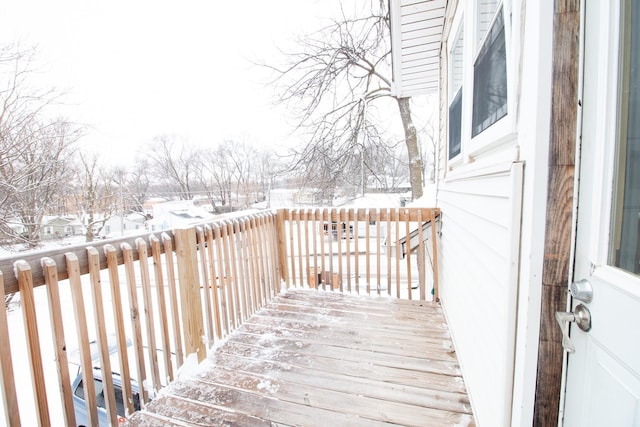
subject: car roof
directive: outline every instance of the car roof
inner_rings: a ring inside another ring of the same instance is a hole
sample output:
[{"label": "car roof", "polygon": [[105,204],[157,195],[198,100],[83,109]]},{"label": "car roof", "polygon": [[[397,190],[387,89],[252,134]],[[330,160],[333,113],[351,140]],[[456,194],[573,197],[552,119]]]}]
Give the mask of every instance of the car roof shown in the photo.
[{"label": "car roof", "polygon": [[[92,340],[89,344],[90,352],[91,356],[92,364],[95,365],[100,363],[100,349],[97,340]],[[117,337],[114,333],[107,336],[107,342],[109,355],[112,356],[118,352]],[[69,362],[77,365],[81,365],[80,347],[68,352],[67,356]],[[126,347],[130,347],[132,345],[132,341],[127,338],[126,341]]]}]

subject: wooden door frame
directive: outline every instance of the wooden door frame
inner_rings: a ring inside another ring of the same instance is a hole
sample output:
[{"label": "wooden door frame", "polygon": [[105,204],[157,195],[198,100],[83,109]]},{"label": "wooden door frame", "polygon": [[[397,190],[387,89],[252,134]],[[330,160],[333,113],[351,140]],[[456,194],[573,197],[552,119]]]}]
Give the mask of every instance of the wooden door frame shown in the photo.
[{"label": "wooden door frame", "polygon": [[571,265],[571,245],[572,239],[575,163],[577,140],[576,133],[580,103],[579,80],[581,7],[580,0],[554,0],[554,11],[552,53],[553,57],[551,115],[551,122],[549,146],[548,187],[546,212],[540,328],[533,425],[538,426],[558,425],[562,389],[564,351],[561,343],[562,334],[555,320],[555,311],[566,311],[568,296],[568,282]]}]

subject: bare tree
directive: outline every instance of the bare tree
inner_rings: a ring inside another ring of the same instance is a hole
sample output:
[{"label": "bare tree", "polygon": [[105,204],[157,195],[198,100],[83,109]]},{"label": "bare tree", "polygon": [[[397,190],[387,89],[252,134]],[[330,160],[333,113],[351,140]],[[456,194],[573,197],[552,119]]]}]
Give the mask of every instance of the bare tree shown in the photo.
[{"label": "bare tree", "polygon": [[152,174],[157,181],[165,183],[173,194],[177,194],[181,200],[189,200],[193,198],[195,179],[194,174],[196,167],[198,152],[193,147],[174,136],[163,135],[155,138],[147,147],[147,153]]},{"label": "bare tree", "polygon": [[26,126],[2,140],[15,139],[6,146],[14,148],[4,153],[0,166],[0,177],[6,190],[3,197],[2,210],[2,224],[5,231],[11,233],[14,228],[8,225],[14,216],[24,228],[20,238],[33,248],[39,240],[43,217],[48,207],[64,185],[68,185],[71,175],[70,160],[75,143],[80,136],[81,130],[69,123],[61,120],[46,124],[34,119]]},{"label": "bare tree", "polygon": [[151,196],[151,184],[149,176],[149,163],[146,157],[138,156],[130,170],[120,167],[115,167],[112,171],[112,180],[117,189],[120,207],[123,212],[144,212],[144,202]]},{"label": "bare tree", "polygon": [[119,209],[118,190],[113,181],[114,172],[106,170],[99,163],[97,155],[88,155],[80,153],[78,157],[79,163],[77,168],[78,198],[77,205],[80,209],[79,216],[82,220],[85,230],[85,236],[86,242],[92,242],[95,237],[101,233],[106,223]]},{"label": "bare tree", "polygon": [[45,116],[45,108],[58,98],[53,90],[36,90],[31,88],[29,78],[33,72],[31,65],[35,52],[31,49],[23,50],[15,46],[0,46],[0,231],[11,239],[27,243],[31,246],[35,246],[39,238],[42,217],[64,181],[66,174],[66,162],[73,144],[80,134],[79,128],[61,119],[51,121]]},{"label": "bare tree", "polygon": [[422,197],[422,162],[418,146],[417,134],[412,115],[410,98],[395,98],[391,95],[389,18],[386,1],[370,1],[367,9],[359,1],[349,13],[343,6],[341,16],[322,29],[298,40],[299,51],[284,52],[289,63],[283,68],[268,66],[277,73],[276,81],[280,91],[279,101],[287,104],[296,115],[300,128],[306,130],[307,145],[295,153],[294,168],[306,169],[309,179],[330,190],[330,186],[346,179],[344,172],[362,167],[362,158],[366,158],[367,154],[361,154],[360,167],[352,154],[356,151],[361,153],[374,152],[388,139],[383,137],[384,130],[380,125],[380,114],[384,115],[390,103],[384,101],[395,99],[404,133],[413,198]]}]

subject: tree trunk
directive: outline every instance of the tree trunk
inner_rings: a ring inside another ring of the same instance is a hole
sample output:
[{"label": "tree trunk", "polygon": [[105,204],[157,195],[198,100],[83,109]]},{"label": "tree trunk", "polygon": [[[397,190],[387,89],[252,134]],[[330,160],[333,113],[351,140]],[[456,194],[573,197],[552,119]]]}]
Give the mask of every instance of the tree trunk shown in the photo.
[{"label": "tree trunk", "polygon": [[422,161],[418,144],[417,133],[411,117],[410,98],[396,98],[398,103],[403,127],[408,155],[409,164],[410,180],[413,200],[420,198],[423,194],[422,177]]}]

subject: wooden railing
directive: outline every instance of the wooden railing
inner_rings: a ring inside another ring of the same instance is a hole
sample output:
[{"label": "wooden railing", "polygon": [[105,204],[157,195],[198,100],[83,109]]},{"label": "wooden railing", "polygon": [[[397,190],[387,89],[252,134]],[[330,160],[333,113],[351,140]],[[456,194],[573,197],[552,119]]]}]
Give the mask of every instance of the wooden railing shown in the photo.
[{"label": "wooden railing", "polygon": [[[308,286],[312,288],[319,287],[337,291],[394,296],[398,298],[419,299],[438,299],[437,250],[436,239],[440,218],[440,210],[435,208],[364,209],[332,209],[278,210],[279,261],[286,287]],[[412,253],[416,257],[412,263]]]},{"label": "wooden railing", "polygon": [[133,412],[136,392],[143,407],[160,389],[175,379],[179,370],[203,360],[209,348],[230,333],[281,290],[281,286],[322,288],[334,291],[386,294],[397,297],[429,299],[432,289],[437,299],[437,262],[436,230],[439,217],[438,209],[415,208],[383,210],[278,210],[172,230],[168,233],[143,235],[0,259],[0,280],[7,295],[16,294],[20,307],[8,311],[5,303],[0,310],[0,383],[7,425],[75,425],[73,378],[78,374],[70,369],[70,354],[77,354],[89,425],[98,425],[98,404],[94,381],[94,370],[101,377],[104,402],[111,425],[118,425],[114,381],[121,385],[126,414]]}]

